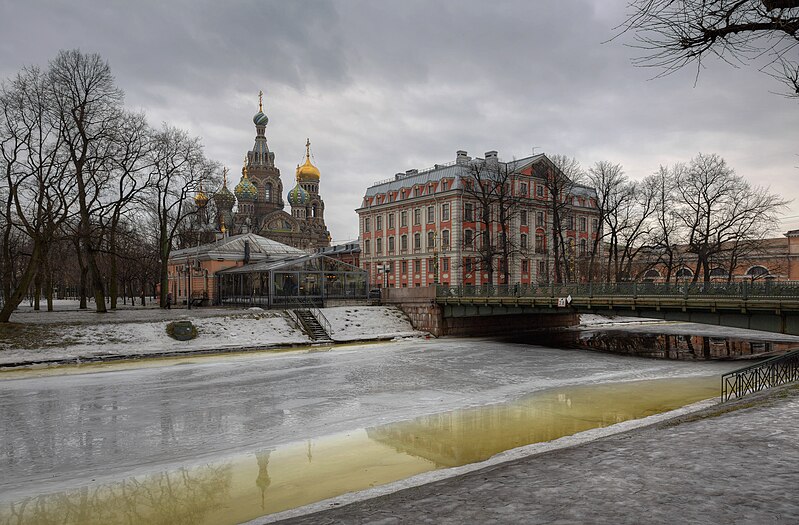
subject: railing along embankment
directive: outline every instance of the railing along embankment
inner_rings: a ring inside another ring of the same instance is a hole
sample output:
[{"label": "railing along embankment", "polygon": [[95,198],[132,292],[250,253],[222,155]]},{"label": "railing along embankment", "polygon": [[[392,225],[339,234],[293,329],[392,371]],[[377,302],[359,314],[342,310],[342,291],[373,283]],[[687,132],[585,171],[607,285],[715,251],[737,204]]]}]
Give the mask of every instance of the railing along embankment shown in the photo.
[{"label": "railing along embankment", "polygon": [[724,374],[721,379],[721,401],[723,402],[749,394],[784,384],[799,381],[799,350],[795,350],[786,354],[771,358],[765,361]]}]

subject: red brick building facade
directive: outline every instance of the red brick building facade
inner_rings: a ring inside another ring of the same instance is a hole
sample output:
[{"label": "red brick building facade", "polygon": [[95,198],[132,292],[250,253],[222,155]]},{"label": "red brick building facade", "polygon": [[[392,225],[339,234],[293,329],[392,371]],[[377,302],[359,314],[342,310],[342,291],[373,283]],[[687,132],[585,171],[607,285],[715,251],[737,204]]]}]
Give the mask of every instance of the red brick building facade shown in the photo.
[{"label": "red brick building facade", "polygon": [[[779,281],[799,281],[799,230],[791,230],[782,237],[762,239],[749,248],[732,263],[729,255],[733,250],[732,243],[722,244],[720,252],[710,271],[711,281],[737,281],[769,279]],[[644,251],[636,260],[635,266],[636,270],[635,278],[641,281],[664,282],[669,274],[667,265],[662,262],[663,257],[654,252]],[[688,252],[686,246],[678,246],[675,252],[675,259],[672,264],[670,282],[689,280],[693,280],[697,264],[696,256]],[[697,280],[702,281],[704,277],[700,274]]]},{"label": "red brick building facade", "polygon": [[[514,248],[509,257],[507,284],[500,258],[494,262],[493,283],[499,285],[549,282],[553,276],[551,203],[545,177],[549,171],[558,169],[542,154],[505,163],[499,160],[496,151],[487,152],[484,159],[470,159],[465,151],[457,151],[456,161],[423,170],[410,170],[368,187],[359,210],[360,252],[361,267],[369,271],[371,285],[378,287],[420,287],[439,283],[451,285],[479,285],[488,283],[489,274],[481,264],[480,234],[487,226],[479,220],[479,201],[466,189],[475,163],[494,163],[512,174],[510,181],[515,208],[511,214],[509,231]],[[573,265],[591,249],[593,235],[599,230],[594,189],[574,184],[570,189],[565,236]],[[490,224],[494,234],[500,235],[500,224]]]}]

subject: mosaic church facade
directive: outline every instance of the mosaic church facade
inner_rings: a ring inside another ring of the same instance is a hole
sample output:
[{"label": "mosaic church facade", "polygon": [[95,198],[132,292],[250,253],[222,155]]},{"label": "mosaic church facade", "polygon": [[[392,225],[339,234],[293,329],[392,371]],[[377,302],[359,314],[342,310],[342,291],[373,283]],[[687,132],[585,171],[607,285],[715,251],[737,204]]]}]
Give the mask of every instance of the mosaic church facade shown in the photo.
[{"label": "mosaic church facade", "polygon": [[[266,135],[266,128],[269,120],[263,109],[262,94],[259,94],[259,111],[252,117],[256,130],[254,146],[246,155],[239,182],[232,191],[228,188],[227,169],[223,178],[223,185],[212,196],[216,214],[214,223],[207,226],[223,236],[244,233],[253,233],[299,249],[312,251],[330,245],[330,236],[324,220],[324,202],[319,194],[320,170],[311,162],[310,141],[306,140],[306,156],[304,164],[297,166],[295,174],[296,183],[286,196],[291,213],[284,210],[283,186],[280,171],[275,164],[275,153],[269,150]],[[201,190],[195,197],[195,204],[204,211],[209,199]]]}]

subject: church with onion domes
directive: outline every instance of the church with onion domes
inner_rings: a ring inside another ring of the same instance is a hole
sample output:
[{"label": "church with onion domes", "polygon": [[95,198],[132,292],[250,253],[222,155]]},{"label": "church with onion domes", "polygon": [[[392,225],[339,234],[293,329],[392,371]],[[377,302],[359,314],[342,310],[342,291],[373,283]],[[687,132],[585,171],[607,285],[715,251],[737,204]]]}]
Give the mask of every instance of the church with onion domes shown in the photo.
[{"label": "church with onion domes", "polygon": [[[244,159],[240,180],[231,191],[228,187],[227,168],[224,173],[222,186],[212,196],[216,217],[206,217],[207,225],[224,236],[242,233],[254,233],[287,245],[310,251],[330,245],[330,236],[324,221],[324,203],[319,193],[320,171],[311,161],[310,140],[306,139],[304,164],[296,166],[295,184],[286,196],[292,212],[284,211],[283,188],[280,171],[275,165],[275,153],[269,150],[266,135],[266,129],[269,119],[263,112],[262,91],[259,95],[259,109],[252,119],[256,129],[255,143]],[[209,198],[200,190],[195,197],[195,204],[205,214]]]}]

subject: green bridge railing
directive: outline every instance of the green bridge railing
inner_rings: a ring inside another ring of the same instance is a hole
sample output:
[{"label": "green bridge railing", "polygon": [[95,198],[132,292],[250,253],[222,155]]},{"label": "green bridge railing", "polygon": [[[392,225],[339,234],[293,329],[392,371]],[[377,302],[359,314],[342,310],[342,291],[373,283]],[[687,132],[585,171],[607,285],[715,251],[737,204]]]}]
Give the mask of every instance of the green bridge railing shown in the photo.
[{"label": "green bridge railing", "polygon": [[724,374],[721,379],[721,402],[726,401],[783,384],[799,381],[799,350],[795,350],[786,354],[768,359],[759,363]]},{"label": "green bridge railing", "polygon": [[436,292],[437,297],[565,297],[569,295],[574,297],[617,296],[637,297],[642,296],[682,297],[710,297],[747,299],[772,298],[799,298],[799,281],[766,281],[747,281],[728,283],[647,283],[633,282],[611,283],[549,284],[539,284],[460,286],[437,285]]}]

